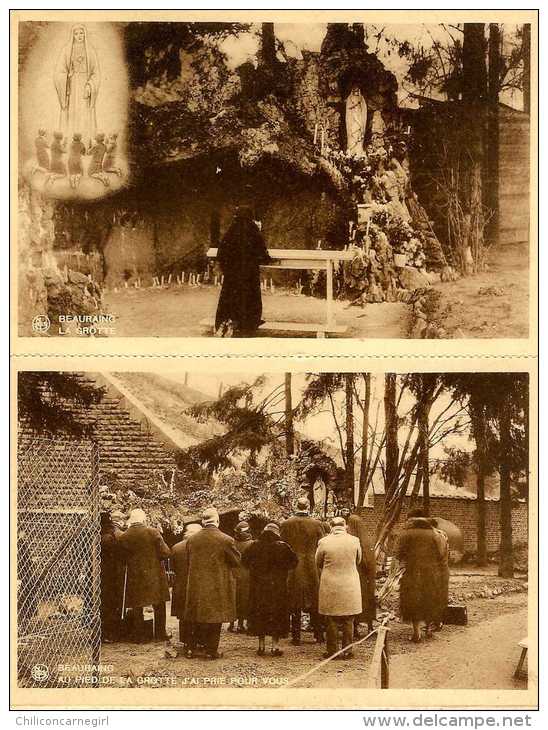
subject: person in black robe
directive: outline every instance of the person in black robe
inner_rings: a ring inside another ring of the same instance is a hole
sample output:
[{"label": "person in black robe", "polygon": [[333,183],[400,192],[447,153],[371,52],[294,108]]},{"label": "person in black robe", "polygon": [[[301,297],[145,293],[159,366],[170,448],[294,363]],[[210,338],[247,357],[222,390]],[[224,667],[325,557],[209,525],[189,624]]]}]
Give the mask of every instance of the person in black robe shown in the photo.
[{"label": "person in black robe", "polygon": [[242,556],[242,562],[250,571],[249,611],[248,616],[248,633],[259,637],[258,655],[265,655],[265,637],[269,634],[272,638],[271,656],[281,656],[283,652],[278,647],[279,638],[287,636],[289,629],[289,606],[287,586],[288,571],[297,566],[298,559],[296,554],[289,545],[281,540],[279,527],[274,523],[268,523],[256,541],[255,540]]},{"label": "person in black robe", "polygon": [[217,258],[224,276],[215,319],[215,333],[219,336],[248,336],[254,333],[262,323],[262,304],[260,282],[260,265],[271,261],[266,245],[257,225],[253,220],[250,207],[242,206],[237,209],[232,223],[219,244]]}]

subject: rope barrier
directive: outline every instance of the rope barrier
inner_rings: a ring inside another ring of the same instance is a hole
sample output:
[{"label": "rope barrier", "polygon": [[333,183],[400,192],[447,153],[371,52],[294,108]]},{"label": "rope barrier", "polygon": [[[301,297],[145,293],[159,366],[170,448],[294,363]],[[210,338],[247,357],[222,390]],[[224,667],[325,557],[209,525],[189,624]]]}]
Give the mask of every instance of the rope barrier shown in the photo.
[{"label": "rope barrier", "polygon": [[342,648],[327,658],[315,665],[305,673],[292,680],[287,684],[283,685],[284,689],[290,687],[307,678],[338,656],[352,648],[361,644],[378,632],[380,628],[386,626],[388,620],[386,617],[381,624],[364,637]]}]

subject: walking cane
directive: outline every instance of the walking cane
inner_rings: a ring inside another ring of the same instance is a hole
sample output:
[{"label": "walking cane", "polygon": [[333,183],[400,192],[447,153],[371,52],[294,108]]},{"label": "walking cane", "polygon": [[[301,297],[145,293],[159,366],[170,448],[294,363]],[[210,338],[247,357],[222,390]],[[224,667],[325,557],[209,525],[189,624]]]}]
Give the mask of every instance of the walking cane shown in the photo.
[{"label": "walking cane", "polygon": [[124,579],[123,599],[122,606],[122,623],[124,627],[124,631],[127,639],[127,631],[126,608],[126,597],[127,575],[127,565],[125,566]]}]

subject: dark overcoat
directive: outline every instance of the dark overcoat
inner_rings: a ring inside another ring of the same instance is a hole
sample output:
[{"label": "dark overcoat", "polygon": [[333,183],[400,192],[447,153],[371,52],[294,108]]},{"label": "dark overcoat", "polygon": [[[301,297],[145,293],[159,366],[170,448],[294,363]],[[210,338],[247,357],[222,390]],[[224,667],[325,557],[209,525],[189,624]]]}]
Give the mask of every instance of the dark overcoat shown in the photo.
[{"label": "dark overcoat", "polygon": [[125,569],[125,564],[119,543],[119,539],[123,533],[120,529],[113,525],[101,533],[101,615],[120,618],[123,601]]},{"label": "dark overcoat", "polygon": [[184,620],[193,623],[211,623],[215,624],[234,621],[236,617],[236,586],[235,569],[240,565],[240,554],[236,548],[234,539],[220,531],[216,526],[206,526],[199,532],[189,537],[186,544],[188,567],[187,587]]},{"label": "dark overcoat", "polygon": [[224,323],[231,321],[236,332],[252,332],[258,328],[262,319],[262,302],[260,284],[260,264],[269,262],[270,258],[263,238],[256,224],[252,219],[238,215],[219,244],[217,258],[224,277],[216,314],[215,327],[216,331]]},{"label": "dark overcoat", "polygon": [[444,606],[448,605],[449,595],[449,580],[450,576],[449,565],[449,552],[450,554],[449,541],[447,535],[444,530],[434,527],[434,529],[441,558],[442,580],[442,590],[441,601]]},{"label": "dark overcoat", "polygon": [[188,559],[186,549],[186,545],[188,536],[174,545],[171,549],[171,557],[170,561],[171,567],[175,575],[172,591],[171,608],[171,615],[183,620],[184,615],[188,572]]},{"label": "dark overcoat", "polygon": [[243,560],[244,555],[253,542],[251,538],[243,540],[235,540],[236,547],[242,558],[240,566],[235,570],[236,584],[236,614],[239,619],[247,619],[249,608],[249,596],[250,582],[249,571]]},{"label": "dark overcoat", "polygon": [[245,566],[249,569],[250,581],[248,624],[249,633],[259,636],[273,635],[279,637],[287,636],[289,626],[289,608],[287,583],[288,571],[296,566],[298,561],[296,554],[288,544],[280,540],[272,533],[268,531],[260,535],[258,540],[252,542],[244,554],[242,560]]},{"label": "dark overcoat", "polygon": [[170,557],[170,551],[158,529],[139,524],[131,526],[117,538],[127,570],[127,576],[125,602],[126,608],[133,608],[159,604],[170,599],[169,589],[165,569],[162,561]]},{"label": "dark overcoat", "polygon": [[404,571],[400,585],[400,611],[402,620],[411,621],[440,622],[444,609],[444,569],[439,547],[438,536],[427,520],[423,518],[414,518],[406,523],[399,537],[397,556],[404,566]]},{"label": "dark overcoat", "polygon": [[372,622],[376,617],[376,599],[375,595],[376,583],[376,564],[374,552],[372,545],[369,539],[367,528],[362,518],[358,515],[353,514],[349,516],[347,524],[347,533],[359,538],[362,551],[362,559],[358,567],[361,589],[363,609],[359,619],[364,622]]},{"label": "dark overcoat", "polygon": [[324,535],[322,524],[317,520],[307,515],[295,515],[283,522],[280,529],[282,540],[288,543],[297,555],[298,561],[297,566],[289,573],[288,582],[290,612],[294,613],[300,610],[317,612],[318,608],[319,576],[316,564],[315,557],[318,542]]}]

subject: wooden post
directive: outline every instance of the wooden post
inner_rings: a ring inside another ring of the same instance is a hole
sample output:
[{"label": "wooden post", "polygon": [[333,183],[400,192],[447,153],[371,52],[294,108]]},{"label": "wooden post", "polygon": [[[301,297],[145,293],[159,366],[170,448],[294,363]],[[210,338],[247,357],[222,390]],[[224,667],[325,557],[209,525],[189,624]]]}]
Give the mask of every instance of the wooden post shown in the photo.
[{"label": "wooden post", "polygon": [[387,689],[389,680],[389,659],[387,641],[387,636],[388,628],[384,625],[380,625],[377,630],[377,638],[367,678],[366,687],[380,689]]},{"label": "wooden post", "polygon": [[381,656],[381,689],[389,689],[389,655],[388,636],[388,632],[385,632],[384,647]]}]

